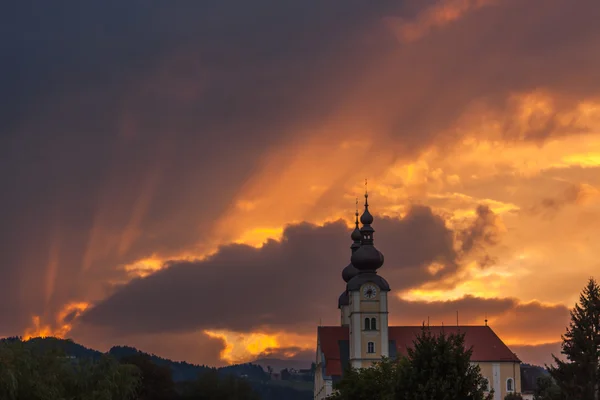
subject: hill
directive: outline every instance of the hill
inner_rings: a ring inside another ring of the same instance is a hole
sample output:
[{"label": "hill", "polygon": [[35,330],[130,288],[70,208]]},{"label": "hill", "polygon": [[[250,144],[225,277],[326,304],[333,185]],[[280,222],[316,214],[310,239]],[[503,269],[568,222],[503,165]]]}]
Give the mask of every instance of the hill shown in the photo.
[{"label": "hill", "polygon": [[[259,394],[263,400],[277,400],[281,399],[298,400],[308,400],[313,398],[312,385],[296,385],[292,382],[270,381],[270,375],[261,366],[253,363],[246,363],[217,368],[217,372],[221,375],[231,375],[246,379]],[[212,367],[170,360],[153,354],[145,353],[135,348],[127,346],[114,346],[106,353],[119,360],[125,357],[140,353],[148,355],[153,363],[163,366],[167,366],[171,371],[173,381],[180,386],[196,379],[200,373],[210,371]],[[97,350],[88,348],[69,339],[60,339],[52,337],[45,338],[35,338],[28,341],[34,351],[46,351],[56,349],[61,351],[67,356],[79,359],[98,359],[104,354]],[[0,341],[20,340],[20,338],[5,338]]]},{"label": "hill", "polygon": [[537,379],[542,376],[549,375],[549,373],[546,368],[539,366],[523,363],[520,368],[521,368],[521,385],[522,392],[526,393],[530,393],[534,391],[537,385]]},{"label": "hill", "polygon": [[310,369],[312,361],[306,360],[291,360],[272,358],[261,358],[250,362],[255,365],[261,366],[263,370],[268,371],[268,367],[271,367],[273,371],[278,373],[284,369],[293,369],[297,370],[304,369]]}]

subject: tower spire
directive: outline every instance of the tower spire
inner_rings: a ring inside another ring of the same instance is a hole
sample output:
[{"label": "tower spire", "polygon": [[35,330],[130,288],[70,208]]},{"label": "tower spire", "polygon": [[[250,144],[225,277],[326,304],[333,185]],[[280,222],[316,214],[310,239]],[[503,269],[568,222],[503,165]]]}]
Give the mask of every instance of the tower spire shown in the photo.
[{"label": "tower spire", "polygon": [[358,215],[359,217],[358,206],[358,196],[356,199],[355,221],[355,227],[351,235],[351,240],[352,238],[353,242],[351,246],[352,252],[354,252],[360,247],[361,243],[362,235],[359,226],[359,220]]},{"label": "tower spire", "polygon": [[359,228],[359,223],[358,218],[359,214],[358,209],[358,197],[356,198],[355,215],[355,227],[358,228]]},{"label": "tower spire", "polygon": [[[369,208],[368,199],[368,182],[366,178],[365,179],[365,195],[364,193],[365,201],[365,205],[364,203],[365,209],[365,213],[368,213],[368,206]],[[372,223],[372,221],[373,219],[371,215],[371,222],[368,224]],[[362,216],[361,218],[361,223],[362,221]],[[370,216],[370,213],[369,214]],[[363,223],[364,225],[364,222]]]},{"label": "tower spire", "polygon": [[368,191],[367,186],[368,182],[365,178],[365,198],[364,211],[360,218],[360,221],[363,225],[360,230],[361,238],[361,247],[352,255],[352,263],[356,268],[362,272],[374,272],[383,265],[383,255],[374,247],[373,234],[375,232],[371,225],[373,222],[373,217],[369,211],[368,196]]},{"label": "tower spire", "polygon": [[368,196],[367,184],[367,180],[365,178],[365,195],[364,193],[365,200],[364,207],[364,211],[360,218],[360,222],[364,225],[361,230],[362,238],[361,244],[373,244],[373,239],[372,235],[374,231],[371,225],[373,222],[373,217],[369,211]]}]

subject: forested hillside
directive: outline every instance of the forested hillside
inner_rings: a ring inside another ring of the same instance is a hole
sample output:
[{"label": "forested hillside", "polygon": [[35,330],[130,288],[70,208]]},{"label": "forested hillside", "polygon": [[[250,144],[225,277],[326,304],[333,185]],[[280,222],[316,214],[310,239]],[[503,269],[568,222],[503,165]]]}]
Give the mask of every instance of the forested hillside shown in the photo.
[{"label": "forested hillside", "polygon": [[[99,396],[108,396],[103,398],[125,398],[135,400],[223,399],[274,400],[278,399],[303,400],[312,399],[312,392],[306,386],[299,388],[286,382],[270,381],[270,374],[257,365],[243,364],[217,368],[169,360],[153,354],[144,353],[132,347],[120,346],[113,347],[106,353],[87,348],[68,339],[38,338],[23,342],[20,338],[0,339],[0,398],[9,400],[24,398],[31,400],[49,400],[65,398],[95,398]],[[47,393],[54,393],[49,398]]]}]

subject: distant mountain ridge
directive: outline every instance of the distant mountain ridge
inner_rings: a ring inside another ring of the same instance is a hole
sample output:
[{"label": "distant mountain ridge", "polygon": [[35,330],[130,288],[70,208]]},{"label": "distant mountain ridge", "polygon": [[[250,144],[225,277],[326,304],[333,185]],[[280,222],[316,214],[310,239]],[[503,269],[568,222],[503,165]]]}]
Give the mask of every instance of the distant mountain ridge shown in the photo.
[{"label": "distant mountain ridge", "polygon": [[283,359],[273,358],[260,358],[250,362],[252,364],[260,366],[266,371],[269,366],[274,370],[272,371],[278,373],[284,369],[293,369],[297,370],[304,369],[310,369],[312,361],[308,360]]},{"label": "distant mountain ridge", "polygon": [[[164,365],[169,367],[173,374],[173,380],[177,382],[195,379],[199,373],[212,368],[208,366],[192,364],[184,361],[175,361],[158,356],[154,354],[144,352],[133,347],[127,346],[114,346],[106,353],[120,360],[124,357],[140,353],[148,355],[152,361],[158,365]],[[32,344],[34,349],[44,350],[57,349],[61,350],[68,356],[72,356],[78,358],[88,358],[97,359],[101,357],[103,353],[97,350],[88,348],[69,339],[62,339],[51,337],[44,338],[33,338],[27,341]],[[246,363],[217,368],[219,372],[241,376],[244,375],[253,380],[262,381],[268,380],[269,376],[262,367],[251,363]],[[0,341],[15,340],[19,338],[5,338]]]},{"label": "distant mountain ridge", "polygon": [[[298,385],[294,382],[272,381],[270,375],[262,366],[251,363],[240,364],[217,368],[213,368],[208,366],[191,364],[184,361],[174,361],[152,354],[143,352],[133,347],[125,346],[114,346],[108,352],[104,353],[97,350],[88,348],[69,339],[60,339],[52,337],[45,338],[34,338],[27,341],[31,346],[31,351],[37,351],[60,350],[67,356],[82,359],[87,358],[98,359],[104,354],[108,354],[119,359],[139,353],[148,355],[153,363],[170,367],[174,383],[181,384],[195,380],[201,372],[215,369],[222,375],[233,375],[247,379],[264,400],[277,400],[281,399],[292,400],[309,400],[314,397],[309,385]],[[22,339],[13,336],[12,338],[0,338],[0,342]]]}]

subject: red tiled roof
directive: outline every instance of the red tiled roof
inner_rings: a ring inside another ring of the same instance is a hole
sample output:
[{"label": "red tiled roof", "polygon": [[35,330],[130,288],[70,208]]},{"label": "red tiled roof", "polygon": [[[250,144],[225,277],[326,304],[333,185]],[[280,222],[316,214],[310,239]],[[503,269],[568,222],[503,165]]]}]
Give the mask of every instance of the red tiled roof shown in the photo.
[{"label": "red tiled roof", "polygon": [[[516,362],[521,362],[493,331],[489,326],[430,326],[431,333],[438,334],[443,329],[446,334],[461,332],[465,334],[465,347],[474,349],[470,360],[480,362],[499,362],[503,361]],[[342,372],[342,364],[340,354],[340,341],[349,341],[349,327],[335,326],[319,327],[318,332],[321,348],[326,360],[325,375],[330,376],[340,376]],[[396,326],[388,328],[390,341],[395,341],[397,354],[406,354],[407,347],[412,347],[413,341],[423,328],[419,326]]]},{"label": "red tiled roof", "polygon": [[342,367],[341,363],[339,341],[344,340],[349,340],[349,331],[348,327],[336,326],[322,326],[318,328],[318,334],[322,353],[325,355],[325,376],[341,375]]}]

